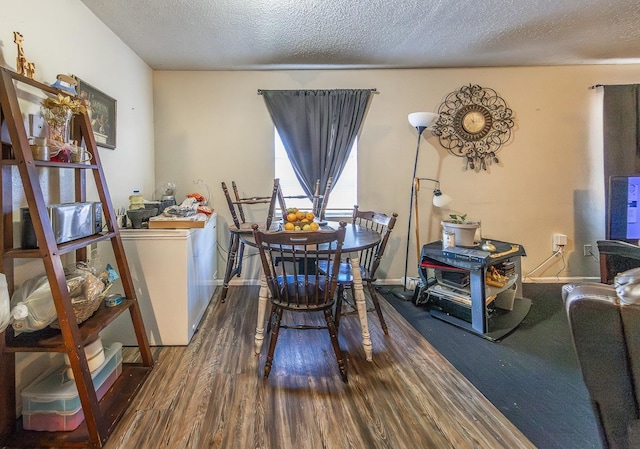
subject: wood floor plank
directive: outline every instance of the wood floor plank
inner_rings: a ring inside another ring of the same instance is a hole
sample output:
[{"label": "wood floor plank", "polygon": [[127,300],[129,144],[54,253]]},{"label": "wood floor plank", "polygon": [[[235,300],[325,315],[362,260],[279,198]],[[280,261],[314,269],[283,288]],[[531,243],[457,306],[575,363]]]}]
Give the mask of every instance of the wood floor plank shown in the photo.
[{"label": "wood floor plank", "polygon": [[[346,316],[341,320],[339,334],[340,344],[347,357],[349,383],[342,382],[326,330],[308,331],[281,329],[271,374],[265,381],[262,376],[269,335],[259,357],[253,354],[258,287],[232,286],[225,303],[219,303],[217,291],[190,346],[153,348],[156,364],[152,373],[105,446],[109,449],[148,448],[256,448],[273,449],[350,448],[519,449],[531,449],[535,446],[514,426],[386,302],[381,302],[391,335],[385,337],[374,314],[369,314],[374,353],[372,363],[365,360],[357,317]],[[126,348],[125,359],[134,358],[136,351]]]}]

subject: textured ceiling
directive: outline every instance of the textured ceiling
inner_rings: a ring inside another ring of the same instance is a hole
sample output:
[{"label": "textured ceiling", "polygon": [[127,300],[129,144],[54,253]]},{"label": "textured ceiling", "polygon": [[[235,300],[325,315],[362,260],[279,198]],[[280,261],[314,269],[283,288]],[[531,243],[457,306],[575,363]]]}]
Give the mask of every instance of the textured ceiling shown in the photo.
[{"label": "textured ceiling", "polygon": [[253,70],[276,69],[461,67],[554,65],[596,63],[640,63],[640,0],[484,0],[471,2],[455,0],[103,0],[81,0],[84,4],[151,67],[158,70]]}]

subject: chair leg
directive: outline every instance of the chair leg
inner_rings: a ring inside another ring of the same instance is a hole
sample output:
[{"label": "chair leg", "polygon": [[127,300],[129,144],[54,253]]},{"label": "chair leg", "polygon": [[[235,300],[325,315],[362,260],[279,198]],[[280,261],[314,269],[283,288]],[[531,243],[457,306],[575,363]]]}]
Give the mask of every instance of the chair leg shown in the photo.
[{"label": "chair leg", "polygon": [[374,306],[379,319],[380,324],[386,336],[390,335],[389,334],[386,322],[383,316],[378,297],[374,287],[371,282],[367,281],[367,286]]},{"label": "chair leg", "polygon": [[221,302],[225,302],[231,278],[236,277],[240,277],[242,268],[242,264],[245,245],[237,234],[232,233],[230,239],[227,263],[221,296]]},{"label": "chair leg", "polygon": [[267,357],[265,364],[264,371],[264,379],[268,378],[271,370],[276,345],[279,333],[281,320],[283,313],[283,309],[279,307],[275,307],[275,321],[271,335]]},{"label": "chair leg", "polygon": [[343,299],[344,291],[344,287],[342,284],[338,284],[337,295],[335,306],[334,320],[336,328],[339,328],[339,324],[342,313]]},{"label": "chair leg", "polygon": [[272,324],[275,318],[276,318],[275,313],[275,309],[273,305],[271,305],[270,310],[268,316],[269,317],[268,320],[266,329],[266,333],[269,334],[271,331]]},{"label": "chair leg", "polygon": [[237,260],[236,267],[234,274],[236,277],[240,277],[241,275],[243,263],[245,244],[241,241],[239,237],[238,238],[239,242],[240,242],[239,246],[239,250],[236,259]]},{"label": "chair leg", "polygon": [[335,354],[338,365],[343,382],[348,383],[347,368],[344,356],[340,348],[338,338],[338,330],[336,326],[330,309],[325,309],[324,313],[330,337]]},{"label": "chair leg", "polygon": [[225,302],[226,297],[228,292],[229,282],[233,274],[236,255],[240,242],[239,236],[237,234],[231,233],[230,238],[226,268],[225,273],[221,295],[221,302]]}]

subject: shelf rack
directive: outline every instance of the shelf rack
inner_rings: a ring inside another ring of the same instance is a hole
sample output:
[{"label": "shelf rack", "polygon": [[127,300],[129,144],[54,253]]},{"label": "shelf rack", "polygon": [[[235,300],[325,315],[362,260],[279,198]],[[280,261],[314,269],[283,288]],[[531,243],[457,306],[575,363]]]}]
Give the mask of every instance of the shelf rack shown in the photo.
[{"label": "shelf rack", "polygon": [[[50,286],[60,326],[59,330],[47,328],[37,332],[16,334],[9,326],[0,336],[0,446],[19,447],[102,447],[151,371],[154,363],[136,296],[95,140],[87,113],[76,115],[73,122],[73,138],[84,143],[87,151],[92,154],[92,164],[66,163],[34,160],[29,143],[18,99],[26,85],[40,90],[45,94],[70,94],[0,67],[0,124],[6,123],[11,142],[1,141],[2,155],[0,162],[0,205],[3,215],[0,225],[3,240],[0,250],[0,271],[6,275],[10,294],[15,290],[14,263],[16,259],[38,258],[42,260]],[[15,381],[15,355],[19,352],[65,352],[69,357],[85,419],[78,429],[70,432],[44,432],[24,430],[16,412]],[[108,308],[103,305],[89,318],[80,324],[76,320],[64,273],[62,255],[74,252],[77,261],[87,261],[87,247],[102,241],[110,241],[126,298],[119,306]],[[42,168],[74,171],[74,198],[77,203],[86,201],[87,174],[92,175],[106,221],[106,231],[84,238],[61,244],[56,243],[39,178]],[[130,315],[139,347],[141,363],[124,363],[122,373],[114,385],[102,399],[98,401],[83,347],[99,338],[99,332],[126,311]],[[38,249],[14,248],[12,187],[16,169],[19,173],[38,244]]]}]

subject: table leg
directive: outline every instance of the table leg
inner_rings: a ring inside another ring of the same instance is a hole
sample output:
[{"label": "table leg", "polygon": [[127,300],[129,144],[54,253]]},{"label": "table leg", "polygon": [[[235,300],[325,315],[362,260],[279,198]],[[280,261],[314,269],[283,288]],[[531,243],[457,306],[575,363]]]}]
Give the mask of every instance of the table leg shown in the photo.
[{"label": "table leg", "polygon": [[254,340],[254,348],[256,356],[260,354],[264,339],[264,330],[265,316],[269,294],[268,291],[267,281],[262,269],[260,271],[260,286],[259,295],[258,312],[256,328],[256,332]]},{"label": "table leg", "polygon": [[470,270],[470,279],[471,309],[472,316],[471,323],[472,328],[478,333],[482,335],[488,332],[486,308],[486,301],[485,278],[486,271],[485,268]]},{"label": "table leg", "polygon": [[372,344],[368,327],[367,314],[367,308],[366,301],[359,265],[359,256],[356,252],[349,255],[352,269],[353,285],[353,293],[356,306],[360,322],[363,342],[363,347],[367,361],[372,361]]}]

